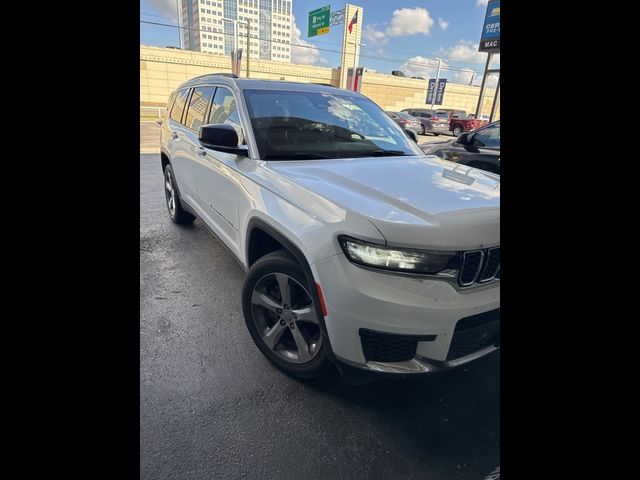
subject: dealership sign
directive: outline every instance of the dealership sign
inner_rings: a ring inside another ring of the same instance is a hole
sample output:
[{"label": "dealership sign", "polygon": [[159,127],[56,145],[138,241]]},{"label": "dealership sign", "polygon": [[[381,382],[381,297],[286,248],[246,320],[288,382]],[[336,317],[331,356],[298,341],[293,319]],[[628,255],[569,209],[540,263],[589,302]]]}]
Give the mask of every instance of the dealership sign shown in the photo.
[{"label": "dealership sign", "polygon": [[484,51],[494,53],[499,53],[500,49],[500,0],[492,0],[488,2],[479,49],[479,51]]},{"label": "dealership sign", "polygon": [[426,104],[438,105],[442,105],[442,102],[446,86],[447,79],[439,79],[436,86],[436,79],[429,79],[427,93]]}]

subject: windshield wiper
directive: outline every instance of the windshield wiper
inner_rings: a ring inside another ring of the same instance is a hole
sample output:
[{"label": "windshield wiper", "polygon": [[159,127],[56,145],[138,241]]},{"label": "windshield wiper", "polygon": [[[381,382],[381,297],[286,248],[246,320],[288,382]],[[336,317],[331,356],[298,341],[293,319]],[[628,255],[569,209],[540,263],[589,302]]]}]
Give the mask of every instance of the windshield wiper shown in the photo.
[{"label": "windshield wiper", "polygon": [[293,160],[316,159],[329,159],[337,157],[324,155],[316,153],[306,152],[298,152],[300,153],[277,155],[266,155],[264,159],[267,160]]},{"label": "windshield wiper", "polygon": [[364,157],[369,156],[373,157],[394,156],[408,156],[410,155],[400,150],[394,150],[378,149],[376,150],[364,151],[353,154],[352,157]]}]

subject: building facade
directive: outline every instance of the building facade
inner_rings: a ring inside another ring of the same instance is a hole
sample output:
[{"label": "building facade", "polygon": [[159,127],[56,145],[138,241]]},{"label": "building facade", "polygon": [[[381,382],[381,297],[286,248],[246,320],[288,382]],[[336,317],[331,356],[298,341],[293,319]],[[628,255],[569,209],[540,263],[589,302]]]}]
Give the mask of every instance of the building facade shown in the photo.
[{"label": "building facade", "polygon": [[198,52],[228,55],[232,52],[236,39],[245,57],[248,53],[251,58],[265,60],[287,62],[291,62],[292,0],[182,0],[181,22],[185,49]]}]

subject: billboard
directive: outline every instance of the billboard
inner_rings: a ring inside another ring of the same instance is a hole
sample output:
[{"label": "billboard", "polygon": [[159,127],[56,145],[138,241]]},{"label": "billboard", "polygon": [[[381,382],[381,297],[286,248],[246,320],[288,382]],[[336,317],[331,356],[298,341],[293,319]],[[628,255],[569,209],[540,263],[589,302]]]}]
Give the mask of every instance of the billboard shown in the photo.
[{"label": "billboard", "polygon": [[429,79],[428,85],[427,92],[426,104],[435,105],[442,105],[443,98],[446,86],[447,79],[439,79],[436,86],[436,79]]},{"label": "billboard", "polygon": [[500,0],[490,0],[487,5],[487,9],[480,42],[479,51],[495,53],[499,53],[500,49]]}]

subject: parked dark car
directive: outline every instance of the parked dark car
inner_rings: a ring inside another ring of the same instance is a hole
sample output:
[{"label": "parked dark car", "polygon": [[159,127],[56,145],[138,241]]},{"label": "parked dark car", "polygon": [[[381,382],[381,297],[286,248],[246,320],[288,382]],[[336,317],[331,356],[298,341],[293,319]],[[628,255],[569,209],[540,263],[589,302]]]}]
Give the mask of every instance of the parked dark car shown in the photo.
[{"label": "parked dark car", "polygon": [[417,131],[422,134],[430,133],[437,136],[438,135],[449,132],[449,120],[447,114],[437,110],[414,108],[403,109],[402,112],[407,113],[418,119],[421,124],[421,129]]},{"label": "parked dark car", "polygon": [[385,113],[403,128],[408,129],[414,130],[416,133],[421,131],[421,124],[419,120],[408,113],[402,112],[386,111]]},{"label": "parked dark car", "polygon": [[500,174],[500,120],[492,123],[462,134],[454,140],[442,142],[419,145],[426,154],[436,155],[446,160]]}]

